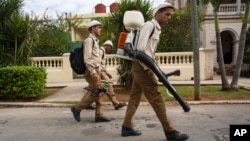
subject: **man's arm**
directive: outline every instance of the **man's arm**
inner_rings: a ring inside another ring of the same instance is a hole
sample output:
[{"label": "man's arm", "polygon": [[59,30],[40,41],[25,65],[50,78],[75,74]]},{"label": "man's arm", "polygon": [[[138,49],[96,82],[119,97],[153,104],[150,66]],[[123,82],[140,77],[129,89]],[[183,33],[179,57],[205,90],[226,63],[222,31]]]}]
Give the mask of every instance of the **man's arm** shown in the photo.
[{"label": "man's arm", "polygon": [[[151,22],[146,22],[140,29],[139,39],[138,41],[137,50],[138,50],[145,53],[145,52],[147,49],[147,43],[150,37],[152,32],[155,27],[154,26]],[[144,69],[145,70],[149,70],[149,68],[144,64],[140,62],[140,63]]]},{"label": "man's arm", "polygon": [[89,38],[87,38],[84,42],[84,61],[88,70],[89,70],[91,74],[92,74],[96,73],[94,63],[95,60],[92,58],[92,54],[94,43],[93,39]]},{"label": "man's arm", "polygon": [[100,49],[101,64],[101,69],[102,71],[106,71],[106,56],[105,51],[101,48]]},{"label": "man's arm", "polygon": [[145,52],[147,43],[152,32],[154,28],[154,25],[150,22],[146,22],[140,29],[140,33],[138,41],[137,50],[144,52]]}]

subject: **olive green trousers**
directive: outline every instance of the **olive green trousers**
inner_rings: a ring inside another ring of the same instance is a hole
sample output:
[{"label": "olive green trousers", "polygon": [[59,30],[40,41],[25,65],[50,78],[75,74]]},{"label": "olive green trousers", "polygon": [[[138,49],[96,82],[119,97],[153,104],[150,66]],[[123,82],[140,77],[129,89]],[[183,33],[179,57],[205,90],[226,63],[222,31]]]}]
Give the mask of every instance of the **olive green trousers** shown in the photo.
[{"label": "olive green trousers", "polygon": [[123,123],[123,127],[132,128],[133,128],[133,118],[138,107],[142,96],[143,92],[148,101],[151,105],[162,126],[165,133],[171,132],[171,131],[175,130],[173,126],[166,113],[165,102],[161,94],[158,90],[158,83],[156,78],[153,74],[149,75],[146,70],[144,70],[140,63],[136,61],[134,61],[132,65],[132,73],[133,77],[132,88],[129,100],[127,107],[126,114]]}]

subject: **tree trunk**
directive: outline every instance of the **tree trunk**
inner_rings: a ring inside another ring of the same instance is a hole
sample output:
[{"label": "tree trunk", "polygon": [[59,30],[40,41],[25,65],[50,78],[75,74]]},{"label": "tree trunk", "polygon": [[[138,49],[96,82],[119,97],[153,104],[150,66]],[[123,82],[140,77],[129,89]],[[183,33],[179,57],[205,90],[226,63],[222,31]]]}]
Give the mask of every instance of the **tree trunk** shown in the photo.
[{"label": "tree trunk", "polygon": [[201,99],[200,96],[200,63],[199,65],[200,60],[199,56],[200,40],[198,20],[198,17],[196,7],[197,7],[196,2],[195,0],[191,0],[191,9],[192,25],[192,29],[193,43],[193,47],[194,65],[194,98],[195,100],[199,100]]},{"label": "tree trunk", "polygon": [[241,29],[240,40],[239,44],[238,53],[237,57],[236,64],[234,71],[233,76],[231,83],[231,88],[235,90],[238,90],[238,80],[240,76],[241,68],[241,66],[243,59],[245,47],[246,36],[247,28],[247,24],[249,13],[249,2],[247,1],[245,14],[244,17]]},{"label": "tree trunk", "polygon": [[16,66],[17,62],[17,37],[15,37],[15,41],[14,54],[14,63]]},{"label": "tree trunk", "polygon": [[214,12],[215,18],[215,23],[216,37],[216,41],[217,51],[218,61],[219,67],[222,83],[222,90],[229,90],[230,88],[229,81],[228,83],[227,77],[225,71],[224,62],[222,50],[221,36],[220,35],[219,22],[217,12]]}]

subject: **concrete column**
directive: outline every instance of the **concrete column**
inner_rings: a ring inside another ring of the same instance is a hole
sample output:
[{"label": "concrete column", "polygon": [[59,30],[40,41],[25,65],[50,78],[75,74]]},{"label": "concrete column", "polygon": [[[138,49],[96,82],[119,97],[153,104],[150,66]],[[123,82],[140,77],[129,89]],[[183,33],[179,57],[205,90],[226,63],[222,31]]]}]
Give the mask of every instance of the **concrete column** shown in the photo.
[{"label": "concrete column", "polygon": [[239,45],[239,41],[235,41],[233,47],[233,53],[232,64],[235,65],[236,63],[238,53]]},{"label": "concrete column", "polygon": [[213,66],[215,57],[214,59],[214,57],[213,52],[214,54],[214,49],[208,48],[200,48],[200,68],[201,80],[213,80],[213,76],[214,70],[213,72],[214,67]]},{"label": "concrete column", "polygon": [[70,65],[69,58],[70,53],[64,53],[63,56],[63,76],[60,77],[63,77],[62,82],[72,82],[73,80],[73,72]]},{"label": "concrete column", "polygon": [[75,34],[75,30],[72,26],[71,29],[71,34],[70,32],[71,36],[71,41],[76,41]]},{"label": "concrete column", "polygon": [[240,10],[241,8],[241,0],[237,0],[236,2],[237,6],[237,14],[238,14],[242,11]]}]

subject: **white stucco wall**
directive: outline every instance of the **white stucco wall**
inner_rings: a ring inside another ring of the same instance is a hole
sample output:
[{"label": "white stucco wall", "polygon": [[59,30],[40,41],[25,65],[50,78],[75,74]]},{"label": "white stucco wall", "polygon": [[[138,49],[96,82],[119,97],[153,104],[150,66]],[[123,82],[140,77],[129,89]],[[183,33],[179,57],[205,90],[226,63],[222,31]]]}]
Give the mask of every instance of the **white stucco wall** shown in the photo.
[{"label": "white stucco wall", "polygon": [[[202,24],[202,30],[200,34],[201,40],[201,47],[203,48],[214,49],[215,51],[213,55],[215,59],[214,60],[214,64],[217,64],[217,59],[216,61],[217,56],[216,47],[216,42],[215,27],[213,19],[211,19],[204,21]],[[239,36],[241,31],[241,27],[242,23],[241,24],[241,19],[220,19],[219,23],[220,31],[220,32],[225,31],[229,32],[231,35],[233,39],[233,65],[235,62],[238,48],[238,44]]]}]

